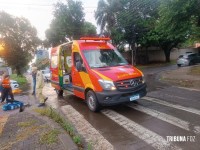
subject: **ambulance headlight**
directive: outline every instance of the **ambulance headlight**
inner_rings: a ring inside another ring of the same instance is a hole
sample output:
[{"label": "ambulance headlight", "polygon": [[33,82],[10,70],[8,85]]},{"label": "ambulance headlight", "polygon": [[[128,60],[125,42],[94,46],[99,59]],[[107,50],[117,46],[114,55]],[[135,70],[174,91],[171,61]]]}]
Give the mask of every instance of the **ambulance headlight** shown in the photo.
[{"label": "ambulance headlight", "polygon": [[142,75],[142,83],[143,83],[147,82],[145,80],[144,75]]},{"label": "ambulance headlight", "polygon": [[113,82],[112,81],[100,79],[101,80],[98,80],[101,86],[104,90],[116,90],[116,88]]}]

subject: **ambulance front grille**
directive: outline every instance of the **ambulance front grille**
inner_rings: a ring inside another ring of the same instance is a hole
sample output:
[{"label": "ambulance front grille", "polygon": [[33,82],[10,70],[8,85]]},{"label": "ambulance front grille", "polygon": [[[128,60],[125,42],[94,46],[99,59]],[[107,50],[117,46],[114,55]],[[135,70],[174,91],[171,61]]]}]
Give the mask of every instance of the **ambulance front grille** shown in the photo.
[{"label": "ambulance front grille", "polygon": [[138,86],[142,84],[143,83],[142,80],[143,80],[142,77],[137,77],[139,78],[135,78],[124,80],[119,81],[115,82],[115,86],[116,86],[118,90],[126,90],[133,89]]}]

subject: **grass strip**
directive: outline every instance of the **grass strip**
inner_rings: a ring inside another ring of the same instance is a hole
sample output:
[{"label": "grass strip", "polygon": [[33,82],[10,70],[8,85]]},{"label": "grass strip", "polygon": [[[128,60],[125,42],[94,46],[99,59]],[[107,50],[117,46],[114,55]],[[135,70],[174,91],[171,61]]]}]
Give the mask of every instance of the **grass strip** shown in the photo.
[{"label": "grass strip", "polygon": [[56,111],[49,107],[45,108],[36,108],[33,110],[43,116],[46,116],[50,118],[59,124],[72,138],[74,142],[75,143],[76,143],[79,149],[84,149],[84,145],[80,136],[81,135],[78,135],[76,134],[74,129],[73,126],[60,116],[59,113],[56,112]]},{"label": "grass strip", "polygon": [[55,143],[59,142],[58,141],[58,136],[60,133],[60,131],[56,129],[52,129],[54,130],[47,131],[40,136],[40,143],[44,144],[48,144],[49,145]]}]

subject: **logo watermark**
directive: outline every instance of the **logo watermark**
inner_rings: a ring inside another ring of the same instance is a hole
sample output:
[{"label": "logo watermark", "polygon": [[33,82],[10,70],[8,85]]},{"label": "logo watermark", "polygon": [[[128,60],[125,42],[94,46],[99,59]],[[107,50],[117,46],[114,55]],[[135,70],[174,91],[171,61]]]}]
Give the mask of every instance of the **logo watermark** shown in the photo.
[{"label": "logo watermark", "polygon": [[195,138],[197,137],[193,136],[166,136],[168,142],[195,142]]}]

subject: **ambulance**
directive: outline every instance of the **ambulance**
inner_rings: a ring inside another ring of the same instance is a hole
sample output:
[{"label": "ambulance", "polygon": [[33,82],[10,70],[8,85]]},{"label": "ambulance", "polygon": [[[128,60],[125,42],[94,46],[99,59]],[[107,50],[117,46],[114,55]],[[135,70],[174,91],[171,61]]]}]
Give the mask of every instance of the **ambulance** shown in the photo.
[{"label": "ambulance", "polygon": [[51,77],[51,84],[59,96],[62,96],[64,92],[72,94],[86,101],[88,106],[90,110],[95,112],[100,110],[103,106],[108,106],[135,101],[136,101],[146,95],[146,85],[143,74],[140,70],[133,66],[128,63],[118,51],[110,42],[110,38],[100,37],[83,37],[78,40],[74,40],[60,45],[51,49],[51,59],[50,63]]}]

